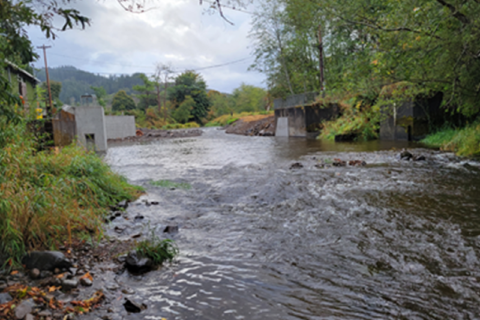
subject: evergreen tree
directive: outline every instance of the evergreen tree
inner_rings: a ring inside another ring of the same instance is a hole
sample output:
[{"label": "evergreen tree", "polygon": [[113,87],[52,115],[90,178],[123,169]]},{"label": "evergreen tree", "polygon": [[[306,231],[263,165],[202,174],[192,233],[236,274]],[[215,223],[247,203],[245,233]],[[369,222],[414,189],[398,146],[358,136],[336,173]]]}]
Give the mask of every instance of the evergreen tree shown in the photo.
[{"label": "evergreen tree", "polygon": [[135,109],[136,106],[134,100],[129,96],[127,94],[124,90],[121,90],[117,92],[113,98],[112,103],[112,110],[115,111],[119,111],[130,110]]}]

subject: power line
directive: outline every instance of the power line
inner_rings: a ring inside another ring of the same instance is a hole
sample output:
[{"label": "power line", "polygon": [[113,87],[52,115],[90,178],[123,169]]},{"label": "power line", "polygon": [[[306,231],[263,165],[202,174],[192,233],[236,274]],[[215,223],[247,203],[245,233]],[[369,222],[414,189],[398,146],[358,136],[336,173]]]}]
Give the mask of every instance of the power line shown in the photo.
[{"label": "power line", "polygon": [[[247,57],[245,58],[221,64],[204,67],[194,68],[178,68],[173,70],[172,74],[181,73],[188,70],[194,71],[198,71],[216,68],[223,67],[229,65],[234,64],[248,60],[254,57]],[[133,68],[152,68],[152,66],[133,66],[135,65],[127,66],[123,64],[106,63],[102,63],[102,64],[119,66]],[[129,73],[119,73],[99,72],[91,72],[100,75],[126,75]],[[68,58],[86,61],[91,61],[88,59],[80,58],[69,56],[51,53],[57,56],[60,56]],[[147,72],[145,73],[150,75],[154,72]]]}]

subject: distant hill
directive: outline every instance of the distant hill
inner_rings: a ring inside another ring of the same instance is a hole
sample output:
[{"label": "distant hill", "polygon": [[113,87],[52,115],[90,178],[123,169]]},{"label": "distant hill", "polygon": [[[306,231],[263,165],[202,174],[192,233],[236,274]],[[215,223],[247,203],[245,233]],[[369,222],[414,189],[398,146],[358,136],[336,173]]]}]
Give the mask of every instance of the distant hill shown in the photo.
[{"label": "distant hill", "polygon": [[[64,103],[70,104],[72,96],[78,103],[80,100],[80,96],[86,94],[93,94],[93,92],[89,86],[102,87],[106,90],[107,94],[113,94],[120,90],[124,90],[131,95],[133,86],[143,84],[142,80],[138,77],[138,73],[131,75],[112,76],[106,77],[78,69],[72,66],[61,66],[63,67],[49,68],[49,74],[50,80],[58,81],[62,83],[62,89],[60,95],[60,100]],[[34,75],[42,81],[46,81],[45,71],[43,68]]]}]

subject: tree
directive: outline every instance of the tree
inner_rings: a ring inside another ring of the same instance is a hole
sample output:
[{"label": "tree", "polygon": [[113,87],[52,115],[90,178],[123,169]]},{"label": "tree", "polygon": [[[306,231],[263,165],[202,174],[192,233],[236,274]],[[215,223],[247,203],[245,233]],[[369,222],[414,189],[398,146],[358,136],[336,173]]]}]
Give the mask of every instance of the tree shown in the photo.
[{"label": "tree", "polygon": [[256,112],[265,110],[267,93],[264,89],[250,85],[247,85],[242,83],[240,87],[234,90],[232,99],[233,101],[233,109],[237,112]]},{"label": "tree", "polygon": [[157,104],[157,98],[155,94],[155,83],[148,78],[145,74],[139,74],[138,77],[143,81],[143,85],[137,85],[133,86],[132,90],[139,92],[136,97],[140,98],[139,108],[145,110],[151,106]]},{"label": "tree", "polygon": [[188,95],[194,100],[195,104],[191,112],[191,120],[192,120],[200,124],[207,114],[210,106],[210,102],[206,92],[206,84],[202,77],[199,74],[192,71],[186,71],[175,78],[175,85],[168,89],[168,99],[173,102],[173,103],[177,109]]},{"label": "tree", "polygon": [[173,113],[172,115],[174,119],[178,122],[182,123],[186,123],[191,117],[191,112],[194,108],[196,103],[195,103],[194,99],[190,96],[186,96],[185,99]]},{"label": "tree", "polygon": [[127,94],[124,90],[121,90],[117,92],[113,98],[112,103],[112,110],[114,111],[118,111],[131,110],[136,108],[135,103],[133,99],[129,96]]},{"label": "tree", "polygon": [[[163,113],[165,121],[168,117],[167,106],[167,94],[166,94],[168,82],[171,73],[173,72],[171,66],[166,64],[157,64],[155,72],[153,76],[154,84],[156,91],[157,103],[159,114],[162,110],[161,92],[163,91],[164,95],[163,105],[164,111]],[[163,79],[163,84],[161,83]]]},{"label": "tree", "polygon": [[96,96],[98,102],[100,106],[105,107],[106,105],[104,98],[107,96],[106,90],[102,87],[100,87],[90,86],[90,87],[94,92]]}]

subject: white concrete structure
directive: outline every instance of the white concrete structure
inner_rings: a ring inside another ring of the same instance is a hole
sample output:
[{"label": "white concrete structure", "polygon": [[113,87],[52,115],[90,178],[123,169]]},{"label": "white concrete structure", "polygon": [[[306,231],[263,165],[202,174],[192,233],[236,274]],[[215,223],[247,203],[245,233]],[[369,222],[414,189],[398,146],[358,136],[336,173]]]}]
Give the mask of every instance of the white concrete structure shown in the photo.
[{"label": "white concrete structure", "polygon": [[127,137],[136,136],[135,118],[134,116],[105,116],[106,131],[107,139],[122,139]]},{"label": "white concrete structure", "polygon": [[107,151],[107,136],[106,131],[104,109],[100,106],[75,107],[64,105],[63,110],[75,115],[76,131],[77,142],[88,149],[94,150],[98,152],[103,152]]},{"label": "white concrete structure", "polygon": [[277,119],[275,135],[277,137],[289,137],[289,130],[288,121],[288,117],[278,117]]}]

